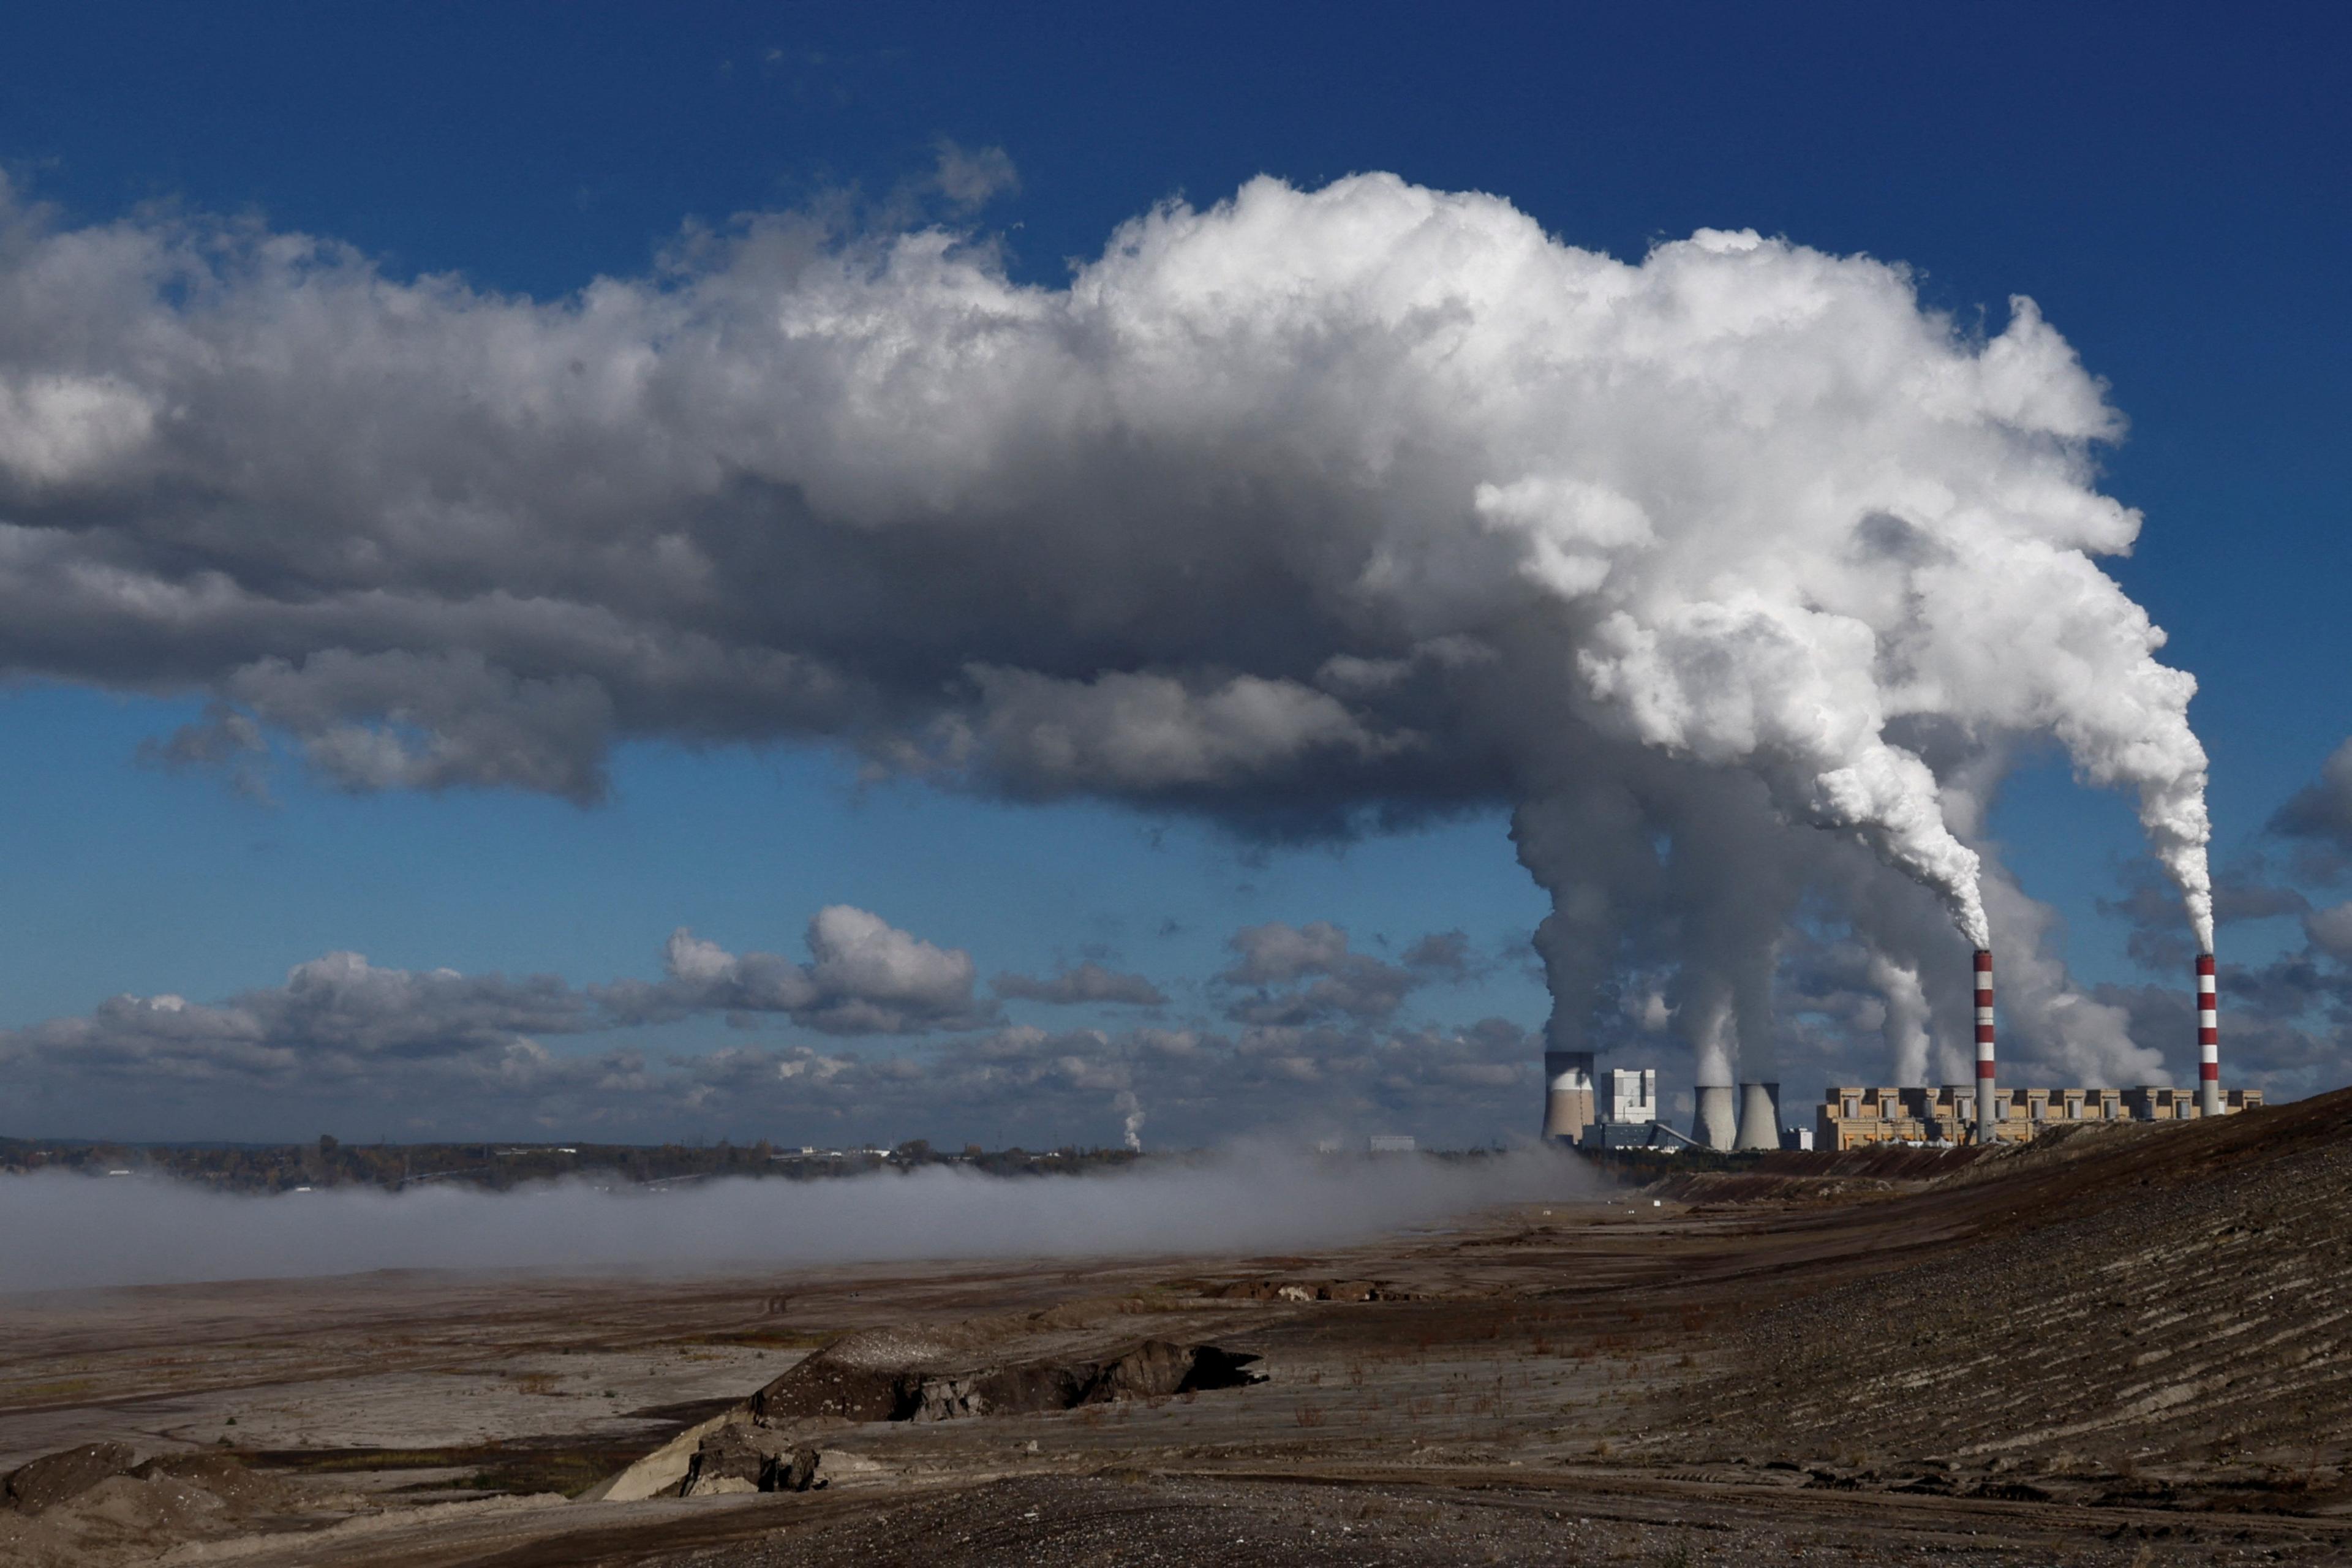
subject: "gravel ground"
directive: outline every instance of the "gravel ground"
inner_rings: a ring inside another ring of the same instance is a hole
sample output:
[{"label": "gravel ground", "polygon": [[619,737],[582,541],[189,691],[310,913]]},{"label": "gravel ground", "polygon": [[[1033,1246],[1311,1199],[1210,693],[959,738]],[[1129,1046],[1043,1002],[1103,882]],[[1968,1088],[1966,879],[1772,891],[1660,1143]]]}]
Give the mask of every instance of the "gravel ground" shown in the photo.
[{"label": "gravel ground", "polygon": [[1916,1485],[1925,1460],[2061,1500],[2334,1511],[2352,1503],[2352,1099],[2338,1094],[2212,1123],[2094,1133],[1974,1196],[1997,1202],[1997,1221],[1974,1239],[1846,1286],[1790,1300],[1748,1321],[1733,1357],[1744,1398],[1725,1397],[1725,1419],[1688,1437],[1699,1452],[1751,1447],[1849,1460],[1846,1468]]},{"label": "gravel ground", "polygon": [[1230,1563],[1410,1568],[1505,1563],[1613,1563],[1674,1568],[1686,1564],[1877,1564],[1906,1561],[2154,1568],[2157,1564],[2342,1561],[2333,1544],[2233,1539],[2231,1529],[2186,1529],[2172,1523],[2062,1528],[1951,1519],[1928,1510],[1898,1510],[1893,1518],[1821,1517],[1801,1509],[1764,1521],[1734,1500],[1682,1500],[1667,1506],[1676,1519],[1627,1519],[1624,1500],[1555,1492],[1130,1477],[1020,1479],[942,1496],[881,1503],[852,1515],[786,1528],[760,1542],[644,1560],[661,1568],[808,1568],[847,1563],[934,1568],[1017,1563],[1042,1568],[1182,1568]]}]

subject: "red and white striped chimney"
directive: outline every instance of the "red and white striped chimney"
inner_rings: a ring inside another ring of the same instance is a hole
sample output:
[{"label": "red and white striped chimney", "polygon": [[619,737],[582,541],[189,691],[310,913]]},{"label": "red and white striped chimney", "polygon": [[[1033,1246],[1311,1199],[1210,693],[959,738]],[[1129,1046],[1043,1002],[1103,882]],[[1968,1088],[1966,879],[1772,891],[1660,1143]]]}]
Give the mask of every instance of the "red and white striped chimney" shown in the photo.
[{"label": "red and white striped chimney", "polygon": [[2200,1116],[2211,1117],[2222,1114],[2218,1060],[2218,1029],[2215,956],[2201,952],[2196,959],[2198,1027],[2200,1086]]},{"label": "red and white striped chimney", "polygon": [[1989,950],[1978,949],[1974,954],[1976,998],[1977,1101],[1977,1142],[1990,1143],[1995,1141],[1996,1068],[1992,955]]}]

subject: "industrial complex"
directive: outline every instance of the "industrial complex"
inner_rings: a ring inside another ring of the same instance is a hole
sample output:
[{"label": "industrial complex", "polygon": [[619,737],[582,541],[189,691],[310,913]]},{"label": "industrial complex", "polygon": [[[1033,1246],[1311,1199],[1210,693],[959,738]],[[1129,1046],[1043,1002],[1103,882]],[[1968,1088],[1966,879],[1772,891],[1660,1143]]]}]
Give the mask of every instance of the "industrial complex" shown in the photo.
[{"label": "industrial complex", "polygon": [[2052,1127],[2119,1121],[2179,1121],[2233,1113],[2264,1102],[2261,1089],[2222,1089],[2219,1080],[2216,962],[2209,952],[2197,956],[2195,1001],[2198,1021],[2200,1086],[2193,1091],[2168,1087],[2000,1089],[1997,1080],[1992,954],[1977,949],[1972,961],[1975,997],[1976,1081],[1941,1087],[1829,1085],[1810,1127],[1790,1127],[1783,1120],[1778,1082],[1696,1085],[1692,1125],[1685,1134],[1659,1118],[1654,1068],[1597,1069],[1593,1051],[1547,1051],[1544,1137],[1593,1149],[1678,1146],[1725,1152],[1800,1149],[1842,1150],[1883,1143],[1948,1145],[2025,1141]]}]

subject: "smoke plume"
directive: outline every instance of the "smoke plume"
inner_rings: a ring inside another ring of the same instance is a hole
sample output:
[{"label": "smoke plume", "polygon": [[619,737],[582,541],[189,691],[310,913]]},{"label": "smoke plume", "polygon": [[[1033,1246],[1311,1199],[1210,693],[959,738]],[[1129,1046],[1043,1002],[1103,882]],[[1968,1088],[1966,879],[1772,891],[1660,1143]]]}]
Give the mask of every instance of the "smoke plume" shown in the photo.
[{"label": "smoke plume", "polygon": [[1926,1083],[1931,1041],[1927,1029],[1928,1009],[1916,972],[1875,952],[1871,958],[1869,978],[1883,997],[1883,1030],[1896,1083],[1910,1085]]},{"label": "smoke plume", "polygon": [[[1367,174],[1309,192],[1262,178],[1206,211],[1171,202],[1126,225],[1060,289],[1013,282],[987,241],[941,231],[847,237],[790,215],[688,237],[648,279],[602,279],[557,301],[492,295],[448,276],[400,280],[332,241],[172,215],[71,229],[0,192],[0,667],[12,675],[205,699],[214,706],[157,754],[248,770],[266,743],[350,790],[509,785],[594,802],[616,739],[836,743],[870,769],[1024,800],[1088,795],[1295,837],[1507,804],[1520,856],[1555,905],[1536,941],[1553,986],[1555,1044],[1581,1041],[1629,970],[1666,965],[1684,1037],[1716,1055],[1769,1050],[1762,994],[1800,900],[1877,939],[1877,918],[1923,889],[1968,945],[1990,944],[1979,852],[1953,830],[1943,795],[1953,772],[2031,737],[2055,738],[2087,783],[2126,790],[2210,947],[2204,754],[2185,717],[2193,679],[2156,661],[2164,636],[2095,562],[2132,545],[2140,518],[2095,488],[2094,451],[2122,422],[2030,300],[1987,336],[1923,307],[1904,268],[1746,233],[1703,230],[1630,263],[1558,242],[1506,202]],[[678,983],[754,982],[687,948]],[[1915,971],[1954,955],[1889,951]]]}]

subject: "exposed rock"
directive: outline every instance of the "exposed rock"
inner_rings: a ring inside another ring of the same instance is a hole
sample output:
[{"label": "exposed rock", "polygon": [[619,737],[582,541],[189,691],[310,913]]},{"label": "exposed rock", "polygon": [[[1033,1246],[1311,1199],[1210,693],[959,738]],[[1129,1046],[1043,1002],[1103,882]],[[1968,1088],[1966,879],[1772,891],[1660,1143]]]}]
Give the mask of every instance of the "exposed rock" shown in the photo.
[{"label": "exposed rock", "polygon": [[762,1489],[756,1481],[735,1476],[720,1476],[689,1482],[688,1490],[681,1495],[691,1497],[703,1497],[718,1495],[757,1493]]},{"label": "exposed rock", "polygon": [[772,1455],[762,1447],[753,1428],[740,1423],[724,1425],[703,1437],[690,1458],[678,1493],[683,1497],[709,1496],[719,1492],[758,1490],[762,1472],[769,1467]]},{"label": "exposed rock", "polygon": [[1241,1387],[1265,1379],[1244,1369],[1260,1358],[1251,1353],[1231,1352],[1213,1344],[1185,1346],[1160,1340],[1150,1340],[1103,1366],[1085,1399],[1088,1403],[1126,1398],[1145,1398]]},{"label": "exposed rock", "polygon": [[790,1456],[771,1466],[762,1478],[763,1489],[771,1490],[806,1491],[814,1485],[819,1452],[813,1447],[802,1447],[794,1449]]},{"label": "exposed rock", "polygon": [[90,1443],[34,1459],[7,1476],[4,1493],[10,1507],[32,1515],[83,1494],[103,1481],[130,1468],[135,1458],[134,1450],[121,1442]]},{"label": "exposed rock", "polygon": [[687,1498],[762,1492],[796,1492],[819,1489],[846,1479],[869,1477],[887,1473],[887,1465],[845,1450],[794,1443],[780,1432],[739,1423],[723,1426],[701,1439],[677,1492]]},{"label": "exposed rock", "polygon": [[811,1450],[810,1488],[814,1489],[887,1476],[893,1467],[865,1456],[836,1448]]}]

